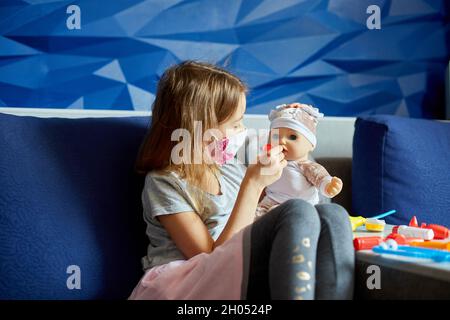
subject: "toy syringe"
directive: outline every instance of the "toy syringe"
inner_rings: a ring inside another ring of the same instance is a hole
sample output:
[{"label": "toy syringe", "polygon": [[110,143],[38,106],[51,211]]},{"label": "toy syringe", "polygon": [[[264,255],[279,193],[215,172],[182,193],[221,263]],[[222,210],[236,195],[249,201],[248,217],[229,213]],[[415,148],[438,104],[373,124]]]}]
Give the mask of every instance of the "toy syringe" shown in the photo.
[{"label": "toy syringe", "polygon": [[414,247],[404,246],[398,246],[394,248],[379,245],[373,248],[373,252],[381,254],[389,254],[402,256],[415,258],[430,259],[436,262],[443,262],[450,261],[450,252],[445,252],[447,251],[425,248]]},{"label": "toy syringe", "polygon": [[[367,218],[360,216],[355,217],[349,216],[352,228],[352,231],[354,231],[360,226],[364,225],[366,221]],[[370,218],[372,219],[381,219],[385,217],[395,213],[397,211],[395,210],[391,210],[389,211],[384,213],[373,217]]]}]

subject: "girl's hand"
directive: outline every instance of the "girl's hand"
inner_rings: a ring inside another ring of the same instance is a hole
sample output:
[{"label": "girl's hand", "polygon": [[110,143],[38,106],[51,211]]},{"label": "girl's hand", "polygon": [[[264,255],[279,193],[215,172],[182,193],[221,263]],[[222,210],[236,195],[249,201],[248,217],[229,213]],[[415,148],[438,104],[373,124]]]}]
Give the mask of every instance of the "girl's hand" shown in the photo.
[{"label": "girl's hand", "polygon": [[330,183],[329,182],[325,188],[325,190],[330,197],[333,197],[340,193],[342,189],[343,185],[343,184],[342,180],[337,177],[333,177]]},{"label": "girl's hand", "polygon": [[283,149],[282,145],[278,145],[273,147],[265,153],[257,157],[257,163],[249,165],[246,172],[245,178],[257,184],[261,190],[274,182],[279,179],[281,175],[284,168],[287,164],[287,162],[284,158]]}]

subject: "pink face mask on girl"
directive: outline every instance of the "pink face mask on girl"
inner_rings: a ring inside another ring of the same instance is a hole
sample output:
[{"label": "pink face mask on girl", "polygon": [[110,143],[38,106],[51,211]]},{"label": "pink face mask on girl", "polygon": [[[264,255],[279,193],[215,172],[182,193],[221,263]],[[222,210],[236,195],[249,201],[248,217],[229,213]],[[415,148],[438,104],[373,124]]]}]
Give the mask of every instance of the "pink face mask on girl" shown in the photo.
[{"label": "pink face mask on girl", "polygon": [[219,140],[216,140],[209,144],[207,148],[211,157],[218,165],[222,165],[228,162],[234,158],[238,151],[242,146],[245,142],[247,135],[247,129],[245,129],[238,133],[228,137],[225,137]]}]

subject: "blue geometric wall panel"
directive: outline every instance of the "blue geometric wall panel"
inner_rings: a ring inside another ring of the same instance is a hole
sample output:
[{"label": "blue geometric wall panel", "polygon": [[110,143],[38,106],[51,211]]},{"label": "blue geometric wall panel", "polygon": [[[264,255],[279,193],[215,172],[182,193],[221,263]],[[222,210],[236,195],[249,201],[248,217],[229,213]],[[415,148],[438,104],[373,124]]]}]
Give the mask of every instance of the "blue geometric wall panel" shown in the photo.
[{"label": "blue geometric wall panel", "polygon": [[[299,101],[316,105],[327,115],[352,116],[379,113],[428,118],[444,117],[444,74],[450,55],[448,0],[203,0],[193,1],[171,0],[81,0],[77,1],[33,0],[0,0],[0,107],[149,110],[154,99],[157,81],[167,67],[186,59],[203,60],[223,66],[239,75],[250,86],[247,113],[264,114],[272,107],[280,103]],[[380,16],[381,29],[369,29],[365,23],[371,14],[366,11],[369,5],[376,5],[381,9]],[[70,5],[79,6],[80,29],[69,29],[67,21],[73,18],[73,11],[67,12]]]}]

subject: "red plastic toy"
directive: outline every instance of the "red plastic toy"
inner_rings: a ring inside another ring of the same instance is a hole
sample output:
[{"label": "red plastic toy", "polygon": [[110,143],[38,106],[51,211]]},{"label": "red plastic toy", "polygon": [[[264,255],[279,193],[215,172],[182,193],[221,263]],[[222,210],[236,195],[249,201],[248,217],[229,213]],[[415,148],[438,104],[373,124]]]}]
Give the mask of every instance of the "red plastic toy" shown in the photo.
[{"label": "red plastic toy", "polygon": [[270,145],[272,144],[266,144],[265,146],[264,144],[263,150],[268,151],[266,152],[270,151],[272,146]]},{"label": "red plastic toy", "polygon": [[414,217],[410,220],[409,225],[409,226],[414,227],[419,227],[418,222],[416,216],[412,216]]},{"label": "red plastic toy", "polygon": [[403,235],[395,233],[390,233],[386,238],[386,240],[391,239],[395,240],[399,245],[406,245],[408,243],[407,238]]},{"label": "red plastic toy", "polygon": [[[421,223],[420,228],[433,230],[434,234],[434,239],[445,239],[449,237],[449,229],[444,226],[440,225],[432,224]],[[409,225],[411,227],[419,227],[419,225],[416,216],[412,216],[414,217],[410,220]]]},{"label": "red plastic toy", "polygon": [[373,236],[375,237],[363,237],[355,238],[353,241],[354,246],[355,250],[359,251],[360,250],[369,250],[383,242],[383,238],[381,237]]},{"label": "red plastic toy", "polygon": [[[444,226],[435,224],[430,224],[422,223],[419,228],[425,229],[429,229],[433,230],[434,234],[434,239],[445,239],[449,237],[449,229]],[[412,216],[414,217],[410,220],[409,225],[411,227],[419,227],[419,225],[416,216]]]},{"label": "red plastic toy", "polygon": [[427,224],[423,223],[421,224],[421,228],[428,229],[430,229],[434,231],[434,239],[445,239],[449,237],[449,229],[443,226],[434,224],[430,224],[426,225]]},{"label": "red plastic toy", "polygon": [[394,240],[400,245],[408,245],[412,242],[422,242],[425,240],[418,238],[413,238],[407,237],[401,234],[395,233],[390,233],[385,239],[385,241],[389,239],[393,239]]}]

